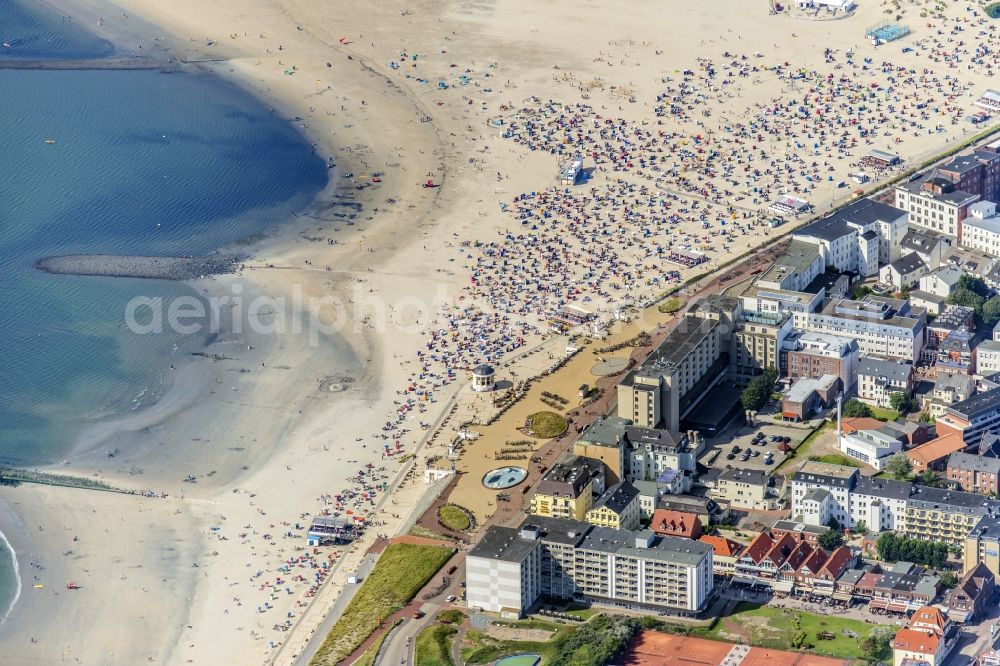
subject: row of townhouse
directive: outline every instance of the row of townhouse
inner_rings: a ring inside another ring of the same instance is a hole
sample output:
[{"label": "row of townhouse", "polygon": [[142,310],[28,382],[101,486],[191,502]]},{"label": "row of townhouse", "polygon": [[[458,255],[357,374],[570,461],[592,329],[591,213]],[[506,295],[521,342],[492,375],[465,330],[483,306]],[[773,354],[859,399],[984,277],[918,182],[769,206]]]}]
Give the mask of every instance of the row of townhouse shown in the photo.
[{"label": "row of townhouse", "polygon": [[846,546],[841,546],[829,553],[820,547],[787,531],[773,534],[763,531],[757,535],[736,560],[733,583],[738,584],[769,587],[778,592],[789,593],[795,591],[814,593],[819,590],[827,590],[831,596],[836,580],[857,561],[857,556]]}]

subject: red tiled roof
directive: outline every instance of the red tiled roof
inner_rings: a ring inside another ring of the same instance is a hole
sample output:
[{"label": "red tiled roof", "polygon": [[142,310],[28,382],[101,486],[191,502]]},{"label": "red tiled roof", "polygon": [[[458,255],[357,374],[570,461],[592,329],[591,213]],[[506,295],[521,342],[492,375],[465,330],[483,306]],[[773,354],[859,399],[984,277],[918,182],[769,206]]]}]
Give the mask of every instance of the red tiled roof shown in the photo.
[{"label": "red tiled roof", "polygon": [[761,532],[754,539],[747,548],[745,555],[751,558],[755,564],[759,564],[763,560],[774,544],[774,542],[766,532]]},{"label": "red tiled roof", "polygon": [[800,565],[810,557],[813,553],[813,548],[807,542],[802,542],[792,551],[783,564],[789,566],[792,571],[797,571]]},{"label": "red tiled roof", "polygon": [[911,461],[925,465],[943,458],[966,447],[961,435],[957,433],[949,433],[931,440],[908,451],[907,455]]},{"label": "red tiled roof", "polygon": [[859,580],[856,587],[869,588],[869,587],[873,588],[882,577],[882,573],[867,572]]},{"label": "red tiled roof", "polygon": [[821,548],[817,548],[806,560],[800,568],[805,567],[814,575],[821,570],[828,559],[826,552]]},{"label": "red tiled roof", "polygon": [[842,430],[844,434],[851,434],[859,430],[877,430],[885,425],[885,423],[874,418],[866,417],[853,417],[851,418],[843,418],[841,422],[842,424]]},{"label": "red tiled roof", "polygon": [[925,626],[929,629],[939,633],[943,633],[948,622],[940,610],[932,606],[923,606],[915,611],[909,622],[911,628],[920,625]]},{"label": "red tiled roof", "polygon": [[931,631],[907,628],[903,628],[898,631],[892,642],[893,649],[903,650],[923,654],[936,654],[940,638]]},{"label": "red tiled roof", "polygon": [[837,579],[846,569],[849,563],[853,558],[852,554],[849,548],[842,545],[832,552],[829,558],[823,566],[822,571],[830,575],[831,579]]},{"label": "red tiled roof", "polygon": [[664,509],[658,509],[654,511],[649,527],[657,534],[690,538],[697,538],[701,532],[701,525],[696,514]]},{"label": "red tiled roof", "polygon": [[795,538],[790,533],[786,533],[775,543],[764,557],[769,560],[777,567],[781,566],[791,553],[797,543]]},{"label": "red tiled roof", "polygon": [[744,548],[742,544],[721,536],[703,535],[698,540],[712,546],[715,556],[736,557]]}]

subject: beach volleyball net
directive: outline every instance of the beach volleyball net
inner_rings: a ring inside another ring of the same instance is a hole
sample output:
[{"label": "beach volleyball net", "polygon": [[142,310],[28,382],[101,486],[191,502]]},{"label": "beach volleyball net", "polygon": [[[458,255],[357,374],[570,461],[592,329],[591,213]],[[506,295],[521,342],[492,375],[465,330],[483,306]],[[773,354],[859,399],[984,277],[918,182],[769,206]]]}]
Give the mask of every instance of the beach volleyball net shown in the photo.
[{"label": "beach volleyball net", "polygon": [[882,42],[890,42],[902,38],[910,33],[910,29],[907,25],[886,20],[868,28],[865,33],[867,37],[873,40],[878,40]]}]

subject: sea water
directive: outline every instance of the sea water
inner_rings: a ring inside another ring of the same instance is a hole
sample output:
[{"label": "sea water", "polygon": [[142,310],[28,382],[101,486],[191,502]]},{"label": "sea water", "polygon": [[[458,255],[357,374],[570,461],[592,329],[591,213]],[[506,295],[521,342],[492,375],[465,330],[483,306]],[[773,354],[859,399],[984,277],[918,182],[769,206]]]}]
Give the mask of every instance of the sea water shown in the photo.
[{"label": "sea water", "polygon": [[[199,349],[206,341],[194,335],[134,335],[124,326],[126,303],[135,296],[163,297],[196,294],[185,284],[162,281],[48,275],[33,268],[42,256],[81,253],[188,255],[204,254],[272,228],[306,206],[327,182],[326,165],[294,127],[239,89],[208,75],[146,71],[38,71],[0,69],[0,286],[0,465],[31,466],[58,462],[88,426],[151,405],[167,388],[170,363]],[[34,57],[99,57],[111,51],[103,41],[73,31],[79,27],[55,17],[25,11],[23,4],[0,1],[0,39],[12,45],[0,52],[0,61],[25,44]],[[0,551],[0,616],[14,592],[9,555]]]}]

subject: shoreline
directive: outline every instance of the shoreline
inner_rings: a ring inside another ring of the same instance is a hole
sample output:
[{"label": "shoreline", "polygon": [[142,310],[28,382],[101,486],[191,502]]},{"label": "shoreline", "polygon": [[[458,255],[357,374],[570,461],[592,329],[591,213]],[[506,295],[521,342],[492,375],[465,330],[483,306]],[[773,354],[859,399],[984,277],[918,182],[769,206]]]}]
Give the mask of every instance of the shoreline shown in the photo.
[{"label": "shoreline", "polygon": [[[208,392],[207,384],[213,373],[196,370],[197,359],[189,359],[187,370],[188,379],[170,382],[156,402],[135,413],[124,412],[119,416],[95,425],[89,433],[81,433],[80,440],[66,453],[71,457],[96,453],[103,443],[112,436],[137,429],[136,421],[144,428],[168,425],[181,414],[191,409],[200,391]],[[207,70],[205,61],[180,64],[110,56],[105,59],[90,61],[8,61],[0,64],[0,68],[12,69],[77,70],[106,69],[122,70],[155,69],[166,72],[180,71],[185,66],[191,76],[210,75],[217,84],[236,86],[242,95],[255,99],[257,103],[266,106],[266,101],[253,90],[228,77]],[[13,509],[16,504],[29,505],[34,503],[23,501],[26,495],[39,493],[37,488],[22,488],[1,499],[11,508],[11,515],[0,536],[9,549],[13,564],[15,593],[0,623],[6,624],[28,609],[16,607],[25,603],[22,593],[30,549],[25,545],[16,548],[6,533],[26,532],[23,516],[34,514],[33,510]],[[333,183],[332,169],[327,177],[327,183],[306,206],[287,219],[278,220],[262,233],[280,242],[287,229],[296,226],[296,219],[324,203],[324,195]],[[203,271],[173,277],[186,283],[195,290]],[[220,252],[228,248],[245,252],[244,243],[252,239],[239,239],[215,249]],[[88,471],[84,468],[50,465],[49,469],[54,473]],[[143,275],[127,275],[134,278],[167,279],[162,275]],[[110,39],[117,53],[124,49],[118,39]],[[295,130],[315,146],[309,135],[296,126]],[[204,385],[203,389],[191,393],[192,383]],[[103,36],[114,34],[109,26],[105,26]],[[283,122],[293,124],[294,119],[286,115]],[[258,341],[258,349],[266,349],[265,341]],[[85,275],[104,275],[99,272],[87,271]],[[78,274],[80,271],[48,271]]]},{"label": "shoreline", "polygon": [[7,620],[21,596],[22,582],[17,554],[14,548],[2,530],[0,530],[0,540],[2,543],[0,550],[6,549],[10,556],[13,571],[14,587],[14,593],[5,611],[0,616],[0,625]]}]

